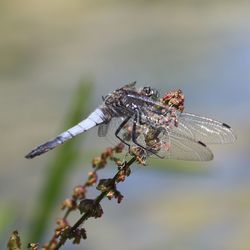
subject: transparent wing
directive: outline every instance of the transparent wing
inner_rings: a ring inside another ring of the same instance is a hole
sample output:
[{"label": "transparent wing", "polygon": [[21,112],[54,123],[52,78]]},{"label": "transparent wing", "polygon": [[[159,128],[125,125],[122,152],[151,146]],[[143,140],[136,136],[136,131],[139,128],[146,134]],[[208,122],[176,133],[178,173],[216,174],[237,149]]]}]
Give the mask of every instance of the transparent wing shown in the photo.
[{"label": "transparent wing", "polygon": [[171,133],[177,136],[181,136],[189,138],[195,141],[201,141],[204,143],[211,144],[216,143],[220,144],[227,143],[231,143],[235,141],[236,137],[234,133],[230,127],[226,124],[212,119],[188,113],[182,112],[184,113],[180,113],[178,120],[179,122],[178,126],[172,129]]},{"label": "transparent wing", "polygon": [[[147,134],[149,130],[149,124],[142,124],[137,123],[136,128],[136,140],[138,144],[142,147],[147,149],[147,153],[151,156],[156,156],[150,151],[153,150],[155,154],[162,158],[171,159],[183,160],[202,161],[208,161],[213,159],[213,155],[211,151],[204,143],[191,139],[180,134],[172,133],[172,130],[167,132],[164,128],[158,135],[158,140],[154,143],[147,143]],[[134,121],[131,117],[128,122],[120,131],[118,135],[120,137],[128,144],[131,146],[138,146],[132,140],[132,129]],[[123,119],[112,119],[109,125],[109,129],[107,135],[109,141],[113,144],[120,142],[118,138],[115,135],[116,130],[118,129]]]},{"label": "transparent wing", "polygon": [[123,122],[124,118],[118,117],[120,118],[112,118],[112,119],[109,123],[105,123],[98,126],[98,136],[101,137],[106,137],[109,142],[113,145],[115,145],[121,142],[115,135],[116,131],[119,127],[122,122]]},{"label": "transparent wing", "polygon": [[[140,133],[136,140],[145,148],[148,148],[148,152],[152,155],[150,148],[155,152],[155,154],[162,158],[171,159],[181,160],[200,161],[209,161],[213,159],[213,154],[211,150],[203,143],[199,141],[195,141],[189,138],[169,132],[163,130],[158,136],[154,143],[147,143],[146,137],[144,133]],[[147,131],[146,125],[143,125],[142,131]],[[133,144],[133,142],[130,143]]]},{"label": "transparent wing", "polygon": [[159,152],[160,155],[168,159],[184,160],[199,161],[209,161],[213,159],[213,154],[211,150],[203,143],[199,141],[190,140],[189,138],[173,135],[175,134],[169,134],[171,135],[166,135],[161,138],[161,145],[162,143],[161,149]]},{"label": "transparent wing", "polygon": [[102,123],[104,124],[100,124],[98,127],[98,136],[101,137],[105,137],[107,135],[110,123]]}]

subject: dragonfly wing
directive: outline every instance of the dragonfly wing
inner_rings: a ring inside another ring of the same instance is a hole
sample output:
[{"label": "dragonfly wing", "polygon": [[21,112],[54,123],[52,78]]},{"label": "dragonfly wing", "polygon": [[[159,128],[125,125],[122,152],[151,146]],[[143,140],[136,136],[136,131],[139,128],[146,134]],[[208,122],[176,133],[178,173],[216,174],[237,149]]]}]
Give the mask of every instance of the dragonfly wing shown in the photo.
[{"label": "dragonfly wing", "polygon": [[172,133],[178,136],[179,135],[189,138],[195,141],[201,141],[208,144],[214,144],[212,143],[218,144],[231,143],[235,141],[236,137],[234,133],[230,127],[226,124],[212,119],[184,112],[179,114],[178,122],[179,122],[177,127],[173,128]]},{"label": "dragonfly wing", "polygon": [[[108,141],[109,141],[111,145],[116,145],[121,142],[121,141],[116,135],[117,130],[120,126],[122,122],[123,122],[125,118],[121,117],[114,117],[116,118],[112,118],[110,122],[106,124],[107,123],[100,124],[98,127],[98,136],[102,137],[106,137]],[[123,128],[121,128],[120,132],[117,134],[122,138],[123,138],[123,134],[127,131]],[[128,122],[130,125],[132,120],[132,119],[131,118]],[[130,143],[128,142],[127,142],[128,144]]]},{"label": "dragonfly wing", "polygon": [[101,137],[105,137],[108,133],[109,128],[110,124],[111,123],[102,123],[104,124],[100,124],[98,127],[98,136]]},{"label": "dragonfly wing", "polygon": [[183,160],[198,161],[209,161],[213,159],[213,154],[211,150],[203,143],[200,141],[195,141],[183,136],[178,136],[175,134],[170,134],[165,134],[161,139],[161,148],[158,154],[163,157],[169,159]]},{"label": "dragonfly wing", "polygon": [[[163,158],[170,159],[182,160],[199,161],[208,161],[213,159],[213,154],[209,148],[203,143],[199,141],[194,141],[194,140],[184,136],[181,134],[177,134],[171,130],[168,132],[163,130],[159,135],[159,141],[155,143],[159,145],[151,145],[152,148],[157,148],[160,144],[159,150],[155,152],[158,155]],[[142,147],[150,149],[145,140],[145,132],[148,128],[148,125],[146,124],[143,125],[137,124],[136,129],[136,134],[138,131],[137,137],[137,141]],[[132,140],[130,136],[127,136],[129,131],[131,131],[133,124],[133,117],[128,122],[126,127],[122,128],[118,135],[123,139],[127,138],[129,139],[125,141],[131,146],[136,146]],[[110,124],[108,132],[109,136],[108,135],[109,140],[111,139],[116,142],[120,140],[116,139],[118,138],[114,138],[114,134],[116,130],[119,126],[121,122],[121,119],[115,119],[110,122]],[[150,151],[148,151],[149,157],[154,157]]]}]

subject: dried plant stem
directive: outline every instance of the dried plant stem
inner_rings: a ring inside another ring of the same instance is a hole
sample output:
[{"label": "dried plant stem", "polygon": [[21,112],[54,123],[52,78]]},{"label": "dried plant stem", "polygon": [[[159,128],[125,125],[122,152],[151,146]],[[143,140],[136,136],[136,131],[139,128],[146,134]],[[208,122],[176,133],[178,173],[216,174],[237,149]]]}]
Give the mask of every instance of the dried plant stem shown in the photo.
[{"label": "dried plant stem", "polygon": [[[66,220],[69,215],[73,210],[74,212],[74,208],[70,208],[72,207],[68,208],[63,217],[64,220]],[[89,180],[87,180],[82,187],[84,189],[88,187],[89,186],[88,181]],[[92,173],[93,174],[95,175],[99,169],[97,168],[93,170]]]},{"label": "dried plant stem", "polygon": [[[52,250],[56,249],[54,245],[58,237],[58,234],[57,236],[56,229],[54,234],[46,246],[45,250],[47,250],[48,248],[48,250],[52,249]],[[63,221],[66,221],[70,213],[75,210],[75,208],[73,205],[72,207],[68,207],[63,217],[62,218]],[[87,179],[85,183],[82,186],[83,189],[86,189],[89,185],[90,187],[89,183],[89,179]],[[95,168],[92,172],[93,175],[96,175],[96,173],[99,169],[100,168]],[[77,197],[73,197],[75,203],[76,202],[78,198]],[[57,248],[57,245],[56,246]]]},{"label": "dried plant stem", "polygon": [[[134,155],[134,157],[129,160],[129,161],[124,163],[123,168],[122,166],[111,180],[110,183],[110,188],[100,193],[94,200],[94,205],[99,205],[99,204],[107,195],[111,190],[113,185],[115,185],[120,174],[120,173],[125,171],[128,170],[131,165],[136,161],[136,157]],[[93,214],[89,211],[85,213],[84,213],[80,219],[73,225],[67,233],[61,237],[57,244],[53,249],[56,250],[60,249],[61,246],[64,245],[68,238],[69,240],[70,236],[70,235],[88,219],[91,217],[93,217]],[[64,217],[67,217],[70,212],[70,209],[68,209]]]}]

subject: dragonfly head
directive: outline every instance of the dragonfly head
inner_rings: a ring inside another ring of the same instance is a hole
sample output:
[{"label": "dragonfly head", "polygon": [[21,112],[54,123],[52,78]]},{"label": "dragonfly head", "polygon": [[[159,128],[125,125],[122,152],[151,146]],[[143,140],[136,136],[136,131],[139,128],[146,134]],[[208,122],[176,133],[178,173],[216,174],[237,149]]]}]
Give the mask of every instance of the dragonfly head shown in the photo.
[{"label": "dragonfly head", "polygon": [[153,100],[157,100],[159,97],[160,96],[158,91],[156,89],[149,87],[143,87],[141,91],[141,95],[142,94],[145,96],[152,98]]}]

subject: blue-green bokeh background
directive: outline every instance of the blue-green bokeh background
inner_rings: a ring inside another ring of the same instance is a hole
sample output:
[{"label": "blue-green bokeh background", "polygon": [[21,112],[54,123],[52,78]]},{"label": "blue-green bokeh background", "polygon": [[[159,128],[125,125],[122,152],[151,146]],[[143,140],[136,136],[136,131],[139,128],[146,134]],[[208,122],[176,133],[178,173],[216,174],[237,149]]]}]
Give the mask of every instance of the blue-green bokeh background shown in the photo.
[{"label": "blue-green bokeh background", "polygon": [[[250,3],[246,1],[118,1],[92,1],[88,0],[56,1],[8,1],[0,0],[0,25],[1,29],[0,50],[0,120],[1,132],[0,155],[0,170],[1,218],[1,227],[5,227],[8,232],[17,228],[20,233],[26,230],[29,216],[33,212],[39,191],[48,172],[44,167],[53,156],[53,151],[45,156],[29,161],[23,158],[29,149],[58,133],[74,91],[81,79],[90,79],[94,84],[94,93],[91,99],[89,111],[101,103],[101,97],[126,82],[137,80],[138,85],[150,85],[164,91],[175,88],[181,88],[185,94],[187,111],[215,118],[231,125],[237,133],[238,139],[234,145],[212,146],[215,156],[214,161],[202,164],[184,162],[177,168],[171,167],[172,162],[164,161],[165,168],[150,165],[146,168],[138,168],[128,180],[120,186],[126,199],[119,206],[113,202],[104,202],[105,215],[102,219],[89,221],[86,225],[89,239],[84,243],[88,249],[184,249],[200,249],[241,250],[250,248],[250,159],[249,155],[250,101]],[[68,196],[73,186],[81,182],[90,167],[84,157],[89,153],[100,152],[108,143],[104,140],[99,140],[94,129],[86,135],[82,146],[83,156],[69,176],[62,196]],[[103,172],[104,177],[111,175],[112,168]],[[5,223],[7,216],[12,216],[11,224]]]}]

